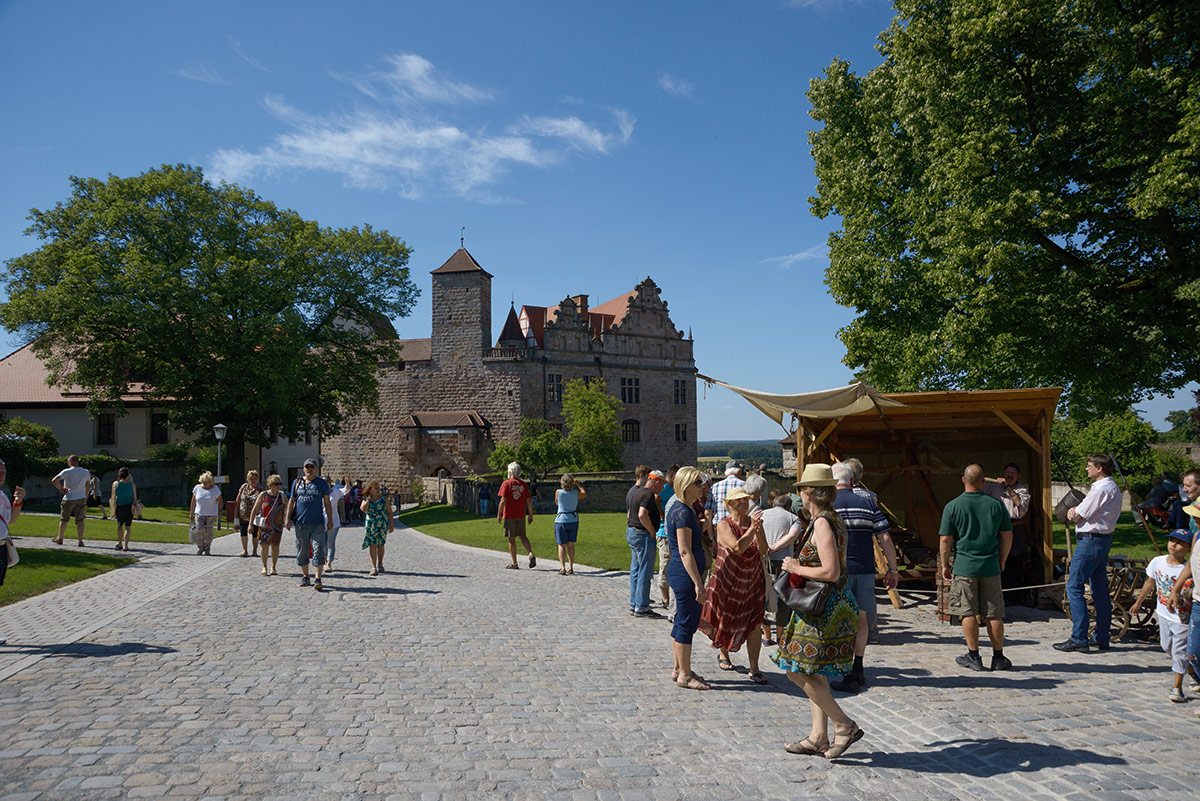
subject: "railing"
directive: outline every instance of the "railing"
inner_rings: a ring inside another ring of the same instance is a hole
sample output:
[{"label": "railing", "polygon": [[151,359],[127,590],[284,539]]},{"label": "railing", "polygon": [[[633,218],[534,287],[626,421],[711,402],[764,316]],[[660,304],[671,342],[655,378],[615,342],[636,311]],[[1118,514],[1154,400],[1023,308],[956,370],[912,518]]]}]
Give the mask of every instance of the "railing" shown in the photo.
[{"label": "railing", "polygon": [[484,358],[515,360],[533,359],[538,350],[530,348],[491,348],[484,351]]}]

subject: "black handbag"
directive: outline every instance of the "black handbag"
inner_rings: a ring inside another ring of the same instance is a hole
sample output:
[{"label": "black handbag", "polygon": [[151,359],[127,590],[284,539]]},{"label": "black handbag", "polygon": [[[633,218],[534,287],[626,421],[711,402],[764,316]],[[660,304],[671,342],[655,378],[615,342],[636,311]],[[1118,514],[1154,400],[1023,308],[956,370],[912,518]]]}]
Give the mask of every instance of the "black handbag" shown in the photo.
[{"label": "black handbag", "polygon": [[[823,615],[835,588],[834,583],[818,581],[813,579],[803,579],[800,586],[794,586],[791,581],[794,574],[783,571],[773,584],[774,590],[779,599],[795,613],[818,616]],[[799,552],[812,535],[813,529],[810,529],[808,537],[795,551]]]}]

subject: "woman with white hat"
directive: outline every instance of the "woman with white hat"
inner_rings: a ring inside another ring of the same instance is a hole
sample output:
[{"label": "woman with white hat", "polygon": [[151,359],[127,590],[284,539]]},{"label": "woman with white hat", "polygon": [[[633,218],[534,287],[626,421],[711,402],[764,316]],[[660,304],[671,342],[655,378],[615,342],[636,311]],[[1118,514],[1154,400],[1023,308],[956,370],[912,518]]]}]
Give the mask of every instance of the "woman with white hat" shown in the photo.
[{"label": "woman with white hat", "polygon": [[[858,610],[852,594],[846,589],[845,553],[847,532],[844,524],[832,508],[836,493],[836,482],[829,464],[811,464],[806,466],[800,479],[796,484],[811,522],[803,538],[797,557],[784,559],[781,569],[800,579],[832,583],[834,588],[821,614],[795,612],[772,659],[809,696],[812,726],[808,737],[785,747],[789,753],[838,757],[863,736],[863,731],[845,713],[831,694],[827,677],[843,675],[851,669],[854,655],[853,647],[858,621]],[[828,727],[830,719],[834,725],[834,738],[830,741]]]}]

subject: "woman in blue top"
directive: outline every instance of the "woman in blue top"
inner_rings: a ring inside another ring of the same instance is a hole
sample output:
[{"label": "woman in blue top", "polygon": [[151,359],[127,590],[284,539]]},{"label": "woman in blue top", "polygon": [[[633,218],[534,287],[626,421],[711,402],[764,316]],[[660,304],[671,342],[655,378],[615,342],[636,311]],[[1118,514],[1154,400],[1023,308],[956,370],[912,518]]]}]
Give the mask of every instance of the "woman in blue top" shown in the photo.
[{"label": "woman in blue top", "polygon": [[575,546],[579,527],[577,508],[579,499],[586,499],[587,492],[583,485],[577,482],[571,474],[566,473],[561,476],[560,488],[555,493],[557,512],[554,525],[555,539],[558,546],[558,557],[560,564],[559,575],[573,575],[573,566],[575,555]]},{"label": "woman in blue top", "polygon": [[675,496],[670,503],[666,515],[666,530],[671,556],[667,571],[668,580],[676,601],[674,624],[671,632],[674,664],[671,677],[680,687],[698,690],[709,690],[710,685],[691,669],[692,638],[700,622],[702,605],[705,599],[705,588],[701,578],[706,566],[702,542],[703,529],[692,507],[693,503],[700,498],[703,490],[699,482],[700,471],[691,465],[677,470],[674,483]]},{"label": "woman in blue top", "polygon": [[115,549],[128,551],[131,525],[133,517],[133,506],[137,501],[137,491],[128,467],[121,467],[118,472],[118,479],[112,483],[111,497],[114,508],[114,516],[117,526],[117,540]]}]

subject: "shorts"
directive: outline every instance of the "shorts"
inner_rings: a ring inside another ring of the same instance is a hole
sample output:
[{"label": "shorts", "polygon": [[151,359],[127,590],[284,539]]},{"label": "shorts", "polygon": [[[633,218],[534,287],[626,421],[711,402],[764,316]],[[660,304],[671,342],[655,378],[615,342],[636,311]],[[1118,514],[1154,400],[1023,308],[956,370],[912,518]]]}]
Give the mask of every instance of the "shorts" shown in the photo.
[{"label": "shorts", "polygon": [[1172,664],[1172,671],[1177,674],[1183,674],[1187,672],[1187,649],[1189,629],[1189,624],[1165,619],[1159,615],[1158,622],[1160,633],[1160,644],[1164,652],[1171,656]]},{"label": "shorts", "polygon": [[61,501],[60,510],[60,518],[61,522],[65,522],[74,517],[77,523],[83,523],[85,519],[87,499],[83,498],[72,500],[66,500],[65,498]]},{"label": "shorts", "polygon": [[860,614],[872,615],[876,610],[875,582],[876,577],[874,573],[861,574],[847,573],[847,588],[855,598]]},{"label": "shorts", "polygon": [[114,519],[119,526],[129,526],[133,523],[132,502],[124,504],[116,504],[114,511]]},{"label": "shorts", "polygon": [[526,518],[522,516],[517,518],[507,518],[503,519],[503,525],[505,536],[509,538],[522,537],[526,536]]},{"label": "shorts", "polygon": [[555,540],[558,545],[564,545],[568,543],[575,543],[577,540],[579,524],[577,520],[574,522],[555,522],[554,529]]},{"label": "shorts", "polygon": [[982,614],[986,619],[1003,619],[1005,612],[1000,576],[968,577],[954,575],[949,590],[949,614],[965,617]]}]

